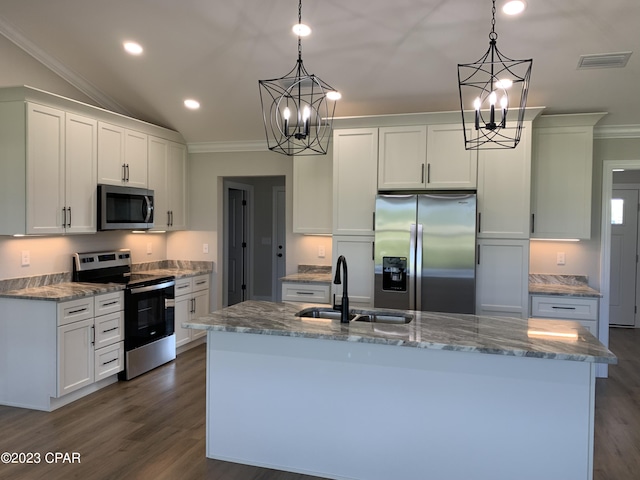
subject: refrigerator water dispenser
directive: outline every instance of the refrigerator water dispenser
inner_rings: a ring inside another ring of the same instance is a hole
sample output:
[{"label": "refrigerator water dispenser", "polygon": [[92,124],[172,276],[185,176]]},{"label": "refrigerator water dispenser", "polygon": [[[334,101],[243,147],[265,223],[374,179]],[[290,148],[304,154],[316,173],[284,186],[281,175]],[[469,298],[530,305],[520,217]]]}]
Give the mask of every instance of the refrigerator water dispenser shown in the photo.
[{"label": "refrigerator water dispenser", "polygon": [[401,291],[403,292],[407,290],[407,257],[383,257],[383,290],[388,291]]}]

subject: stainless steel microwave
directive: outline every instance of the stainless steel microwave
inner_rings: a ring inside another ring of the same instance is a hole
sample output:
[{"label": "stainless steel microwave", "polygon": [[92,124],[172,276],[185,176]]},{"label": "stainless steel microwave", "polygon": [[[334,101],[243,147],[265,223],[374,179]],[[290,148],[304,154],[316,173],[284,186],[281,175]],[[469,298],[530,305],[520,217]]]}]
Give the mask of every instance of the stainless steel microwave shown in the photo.
[{"label": "stainless steel microwave", "polygon": [[140,188],[98,184],[98,230],[141,230],[154,228],[154,191]]}]

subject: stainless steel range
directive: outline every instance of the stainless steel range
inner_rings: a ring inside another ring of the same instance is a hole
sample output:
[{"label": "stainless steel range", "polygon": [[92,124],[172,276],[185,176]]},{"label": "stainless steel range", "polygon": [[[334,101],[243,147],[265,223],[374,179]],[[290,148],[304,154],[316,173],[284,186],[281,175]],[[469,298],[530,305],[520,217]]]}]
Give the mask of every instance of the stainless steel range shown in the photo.
[{"label": "stainless steel range", "polygon": [[174,294],[175,279],[171,276],[167,276],[139,273],[131,273],[131,253],[127,248],[122,250],[73,254],[73,280],[78,282],[101,283],[118,283],[125,284],[125,370],[118,375],[121,380],[129,380],[176,358],[174,323],[175,319]]}]

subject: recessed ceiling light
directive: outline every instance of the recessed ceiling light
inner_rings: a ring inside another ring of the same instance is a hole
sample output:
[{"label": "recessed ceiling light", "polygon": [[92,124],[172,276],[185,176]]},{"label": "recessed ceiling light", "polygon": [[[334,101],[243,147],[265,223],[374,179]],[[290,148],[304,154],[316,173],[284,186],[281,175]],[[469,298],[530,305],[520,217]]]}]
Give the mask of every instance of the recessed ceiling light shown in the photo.
[{"label": "recessed ceiling light", "polygon": [[311,31],[310,27],[304,24],[297,24],[292,27],[292,31],[298,36],[303,37],[310,35]]},{"label": "recessed ceiling light", "polygon": [[143,49],[141,45],[135,42],[128,41],[123,44],[125,51],[133,55],[139,55],[143,53]]},{"label": "recessed ceiling light", "polygon": [[185,106],[186,107],[190,109],[195,110],[200,108],[200,104],[197,100],[191,99],[187,99],[183,101]]},{"label": "recessed ceiling light", "polygon": [[503,12],[508,15],[516,15],[524,11],[526,7],[525,1],[521,0],[512,0],[505,3],[502,8]]}]

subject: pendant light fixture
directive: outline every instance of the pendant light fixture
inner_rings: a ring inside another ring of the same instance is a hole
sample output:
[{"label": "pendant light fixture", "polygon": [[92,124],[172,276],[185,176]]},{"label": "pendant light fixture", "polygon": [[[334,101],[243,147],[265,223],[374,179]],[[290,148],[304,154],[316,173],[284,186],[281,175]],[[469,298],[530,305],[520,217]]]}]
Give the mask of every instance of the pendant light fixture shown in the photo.
[{"label": "pendant light fixture", "polygon": [[[468,64],[458,64],[458,73],[459,89],[465,144],[466,150],[481,149],[515,148],[520,140],[531,73],[532,59],[524,60],[513,60],[503,55],[498,49],[496,43],[498,35],[495,31],[495,0],[493,2],[489,49],[478,61]],[[468,136],[467,125],[471,132]]]},{"label": "pendant light fixture", "polygon": [[331,134],[336,100],[340,99],[340,94],[328,84],[315,75],[308,73],[303,64],[301,37],[310,33],[310,28],[303,24],[301,15],[302,1],[299,0],[298,23],[292,28],[298,37],[298,58],[293,69],[283,77],[267,80],[259,80],[260,95],[268,149],[286,155],[305,155],[326,154]]}]

